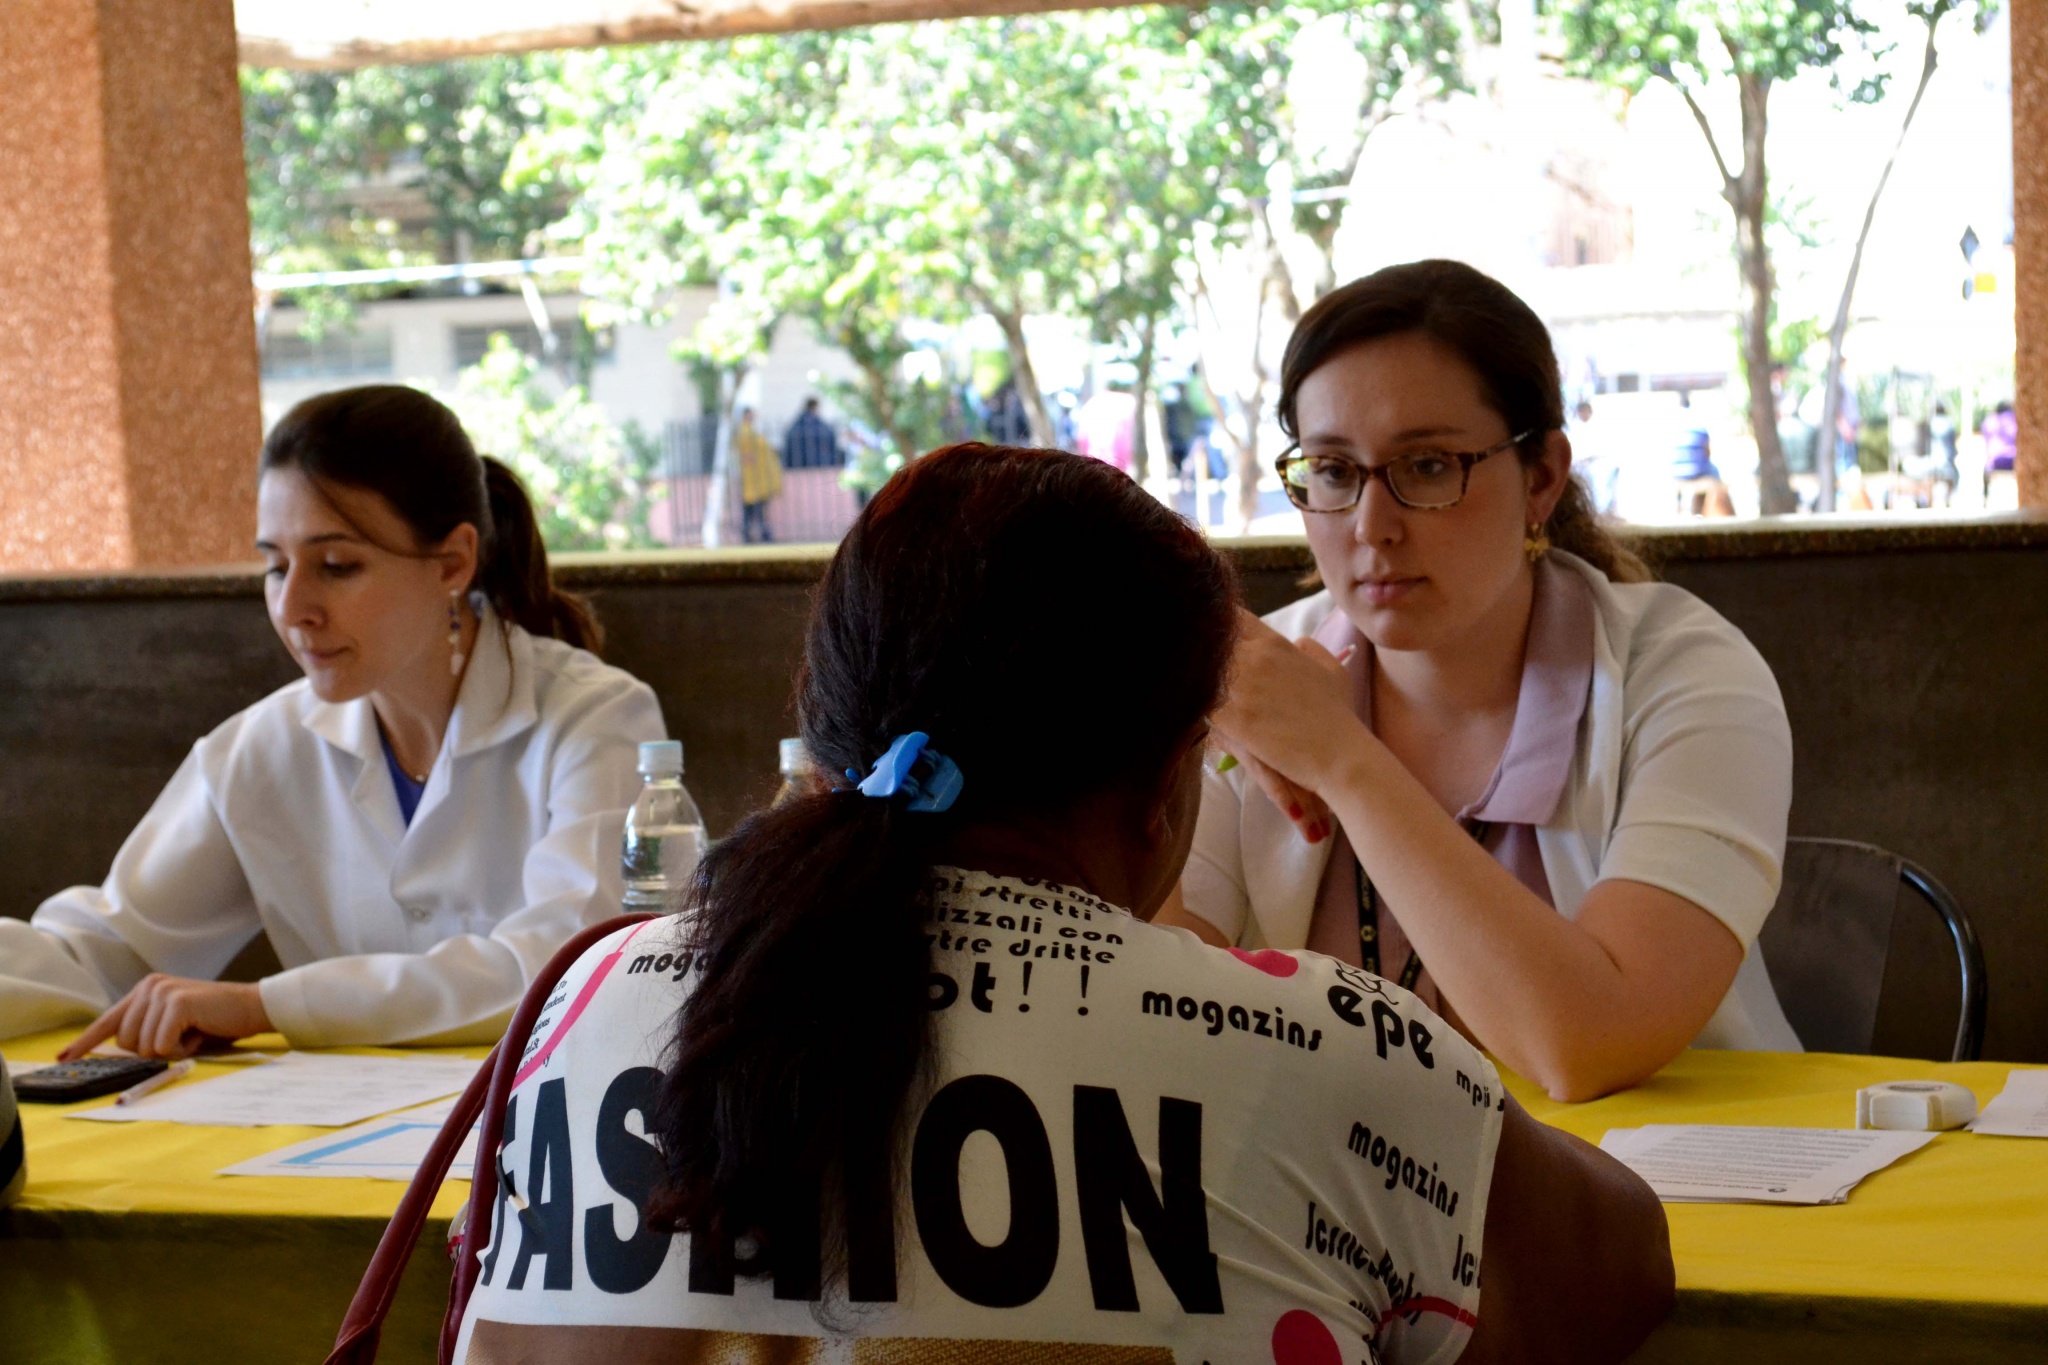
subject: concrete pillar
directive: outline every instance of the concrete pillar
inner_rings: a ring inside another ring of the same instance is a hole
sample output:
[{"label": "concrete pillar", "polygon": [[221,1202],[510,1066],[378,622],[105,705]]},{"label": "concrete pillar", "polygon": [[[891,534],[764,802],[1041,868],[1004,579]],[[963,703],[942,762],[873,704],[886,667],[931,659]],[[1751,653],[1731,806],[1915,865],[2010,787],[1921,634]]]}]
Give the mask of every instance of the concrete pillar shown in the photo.
[{"label": "concrete pillar", "polygon": [[6,0],[0,33],[0,398],[0,570],[84,570],[203,564],[250,559],[254,527],[253,465],[261,427],[233,0]]},{"label": "concrete pillar", "polygon": [[2019,497],[2022,507],[2048,508],[2048,253],[2048,158],[2048,0],[2014,0],[2010,14],[2010,51],[2012,87],[2016,358],[2015,369],[2019,438],[2017,473]]}]

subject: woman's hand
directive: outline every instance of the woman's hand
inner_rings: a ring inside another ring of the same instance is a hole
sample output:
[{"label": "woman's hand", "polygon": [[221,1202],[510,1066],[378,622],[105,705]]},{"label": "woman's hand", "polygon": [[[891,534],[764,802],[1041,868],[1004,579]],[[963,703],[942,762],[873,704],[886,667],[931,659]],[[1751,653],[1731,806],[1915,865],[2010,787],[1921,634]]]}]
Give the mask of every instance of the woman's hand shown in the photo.
[{"label": "woman's hand", "polygon": [[1249,612],[1242,612],[1228,695],[1212,719],[1212,745],[1232,755],[1310,842],[1318,842],[1334,831],[1327,805],[1318,793],[1327,782],[1332,758],[1343,749],[1334,739],[1342,735],[1370,738],[1352,708],[1352,683],[1342,660],[1313,640],[1291,642]]},{"label": "woman's hand", "polygon": [[75,1060],[109,1037],[139,1056],[181,1058],[194,1054],[211,1042],[226,1042],[273,1030],[257,985],[250,983],[224,983],[152,973],[92,1023],[60,1055],[60,1060]]}]

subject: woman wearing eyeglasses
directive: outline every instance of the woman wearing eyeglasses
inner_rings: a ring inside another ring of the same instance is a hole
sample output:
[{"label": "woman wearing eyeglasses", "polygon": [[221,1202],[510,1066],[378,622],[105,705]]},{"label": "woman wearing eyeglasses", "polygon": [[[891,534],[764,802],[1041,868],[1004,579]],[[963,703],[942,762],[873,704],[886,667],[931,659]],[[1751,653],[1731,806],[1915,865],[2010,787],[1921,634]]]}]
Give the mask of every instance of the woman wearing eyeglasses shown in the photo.
[{"label": "woman wearing eyeglasses", "polygon": [[1301,318],[1283,360],[1278,420],[1296,443],[1277,462],[1287,493],[1301,510],[1324,590],[1245,627],[1216,741],[1228,754],[1210,774],[1180,903],[1161,915],[1219,944],[1321,950],[1402,984],[1556,1098],[1584,1100],[1642,1081],[1687,1046],[1798,1050],[1753,944],[1777,893],[1791,789],[1791,740],[1781,697],[1767,665],[1735,627],[1683,590],[1659,583],[1600,525],[1570,467],[1557,362],[1542,321],[1502,284],[1459,262],[1427,261],[1385,269],[1331,293]]}]

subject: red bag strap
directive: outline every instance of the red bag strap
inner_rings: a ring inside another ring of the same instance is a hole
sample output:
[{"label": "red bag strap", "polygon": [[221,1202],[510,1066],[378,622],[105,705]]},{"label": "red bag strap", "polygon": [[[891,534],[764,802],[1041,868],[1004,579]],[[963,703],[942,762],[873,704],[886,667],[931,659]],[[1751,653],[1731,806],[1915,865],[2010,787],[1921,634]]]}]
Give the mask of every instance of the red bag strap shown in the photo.
[{"label": "red bag strap", "polygon": [[654,916],[638,914],[617,917],[582,930],[565,943],[531,981],[506,1031],[461,1096],[416,1173],[384,1233],[347,1312],[325,1365],[368,1365],[376,1359],[381,1328],[439,1190],[470,1127],[482,1117],[474,1177],[438,1357],[450,1361],[461,1319],[480,1266],[479,1252],[488,1242],[497,1196],[497,1155],[506,1103],[533,1028],[559,980],[592,945],[612,933]]}]

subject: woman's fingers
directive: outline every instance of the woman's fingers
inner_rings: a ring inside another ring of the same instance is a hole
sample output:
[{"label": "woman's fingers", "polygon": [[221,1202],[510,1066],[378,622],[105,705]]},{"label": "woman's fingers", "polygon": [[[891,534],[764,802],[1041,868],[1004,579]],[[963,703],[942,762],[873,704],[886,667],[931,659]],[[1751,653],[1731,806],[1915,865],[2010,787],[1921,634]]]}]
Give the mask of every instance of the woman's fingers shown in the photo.
[{"label": "woman's fingers", "polygon": [[102,1041],[117,1034],[132,993],[102,1013],[70,1044],[59,1053],[59,1061],[73,1061],[85,1055]]},{"label": "woman's fingers", "polygon": [[1312,843],[1318,843],[1329,834],[1327,808],[1314,793],[1294,783],[1255,757],[1247,755],[1239,758],[1255,782],[1268,797],[1295,825],[1305,839]]},{"label": "woman's fingers", "polygon": [[91,1024],[59,1056],[72,1061],[109,1037],[137,1055],[180,1058],[192,1055],[215,1036],[228,1041],[271,1028],[258,988],[253,985],[207,982],[152,973]]}]

